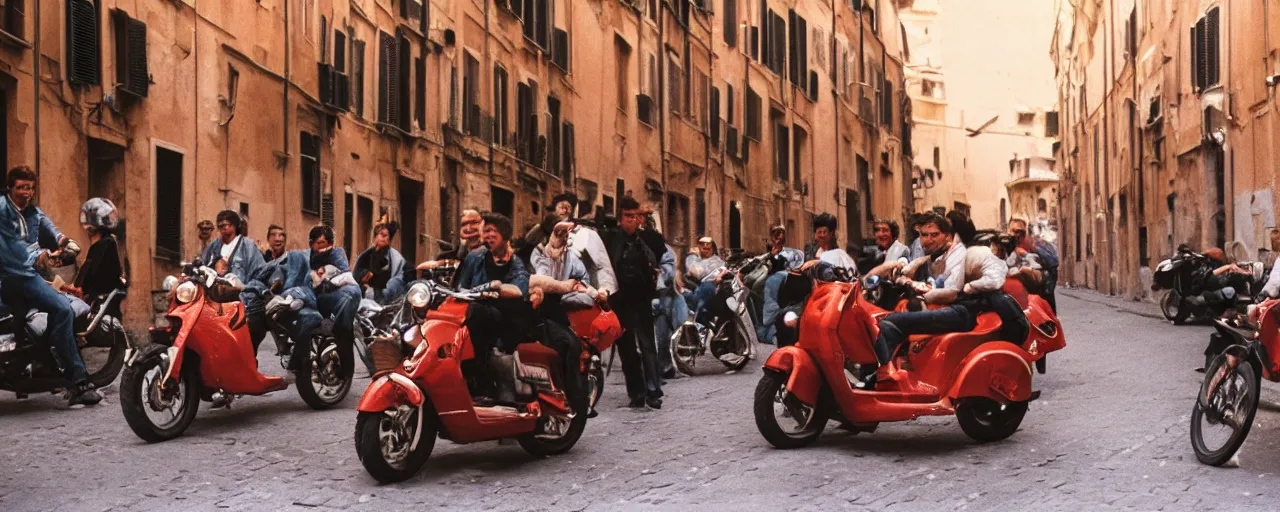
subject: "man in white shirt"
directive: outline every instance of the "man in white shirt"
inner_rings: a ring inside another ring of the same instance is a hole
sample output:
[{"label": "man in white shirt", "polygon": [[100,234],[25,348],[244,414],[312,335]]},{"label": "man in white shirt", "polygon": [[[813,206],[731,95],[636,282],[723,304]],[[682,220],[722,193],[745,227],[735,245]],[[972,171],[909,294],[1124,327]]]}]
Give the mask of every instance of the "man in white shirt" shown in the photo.
[{"label": "man in white shirt", "polygon": [[[1008,267],[999,258],[992,256],[989,249],[983,248],[968,249],[954,240],[951,224],[945,217],[935,215],[924,220],[918,227],[923,249],[930,255],[904,266],[900,282],[915,289],[926,304],[948,306],[930,310],[894,313],[882,317],[879,322],[880,332],[874,347],[880,366],[889,363],[900,345],[912,334],[940,334],[973,330],[976,325],[978,305],[973,295],[997,291],[1003,286]],[[914,280],[910,277],[918,272],[934,279],[934,285]],[[968,261],[970,250],[974,251],[973,261]],[[874,386],[874,378],[867,385]]]},{"label": "man in white shirt", "polygon": [[900,231],[897,222],[889,219],[877,219],[872,222],[877,251],[883,256],[882,262],[889,262],[896,261],[901,258],[908,258],[910,249],[899,240]]},{"label": "man in white shirt", "polygon": [[838,227],[838,221],[835,216],[828,213],[822,213],[814,218],[813,222],[814,230],[814,242],[806,250],[806,260],[818,260],[838,268],[852,269],[856,275],[857,269],[856,263],[844,249],[838,248],[836,231]]}]

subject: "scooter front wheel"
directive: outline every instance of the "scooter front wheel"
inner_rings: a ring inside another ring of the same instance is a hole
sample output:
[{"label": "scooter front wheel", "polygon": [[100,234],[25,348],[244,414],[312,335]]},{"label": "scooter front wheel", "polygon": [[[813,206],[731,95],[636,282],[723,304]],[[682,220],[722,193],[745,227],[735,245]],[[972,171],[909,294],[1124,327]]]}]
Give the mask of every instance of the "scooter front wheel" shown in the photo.
[{"label": "scooter front wheel", "polygon": [[1161,299],[1161,311],[1164,317],[1176,325],[1180,325],[1184,323],[1190,315],[1190,308],[1180,294],[1175,290],[1171,290]]},{"label": "scooter front wheel", "polygon": [[[1199,462],[1214,466],[1221,466],[1231,459],[1243,444],[1249,433],[1259,404],[1260,382],[1252,365],[1247,361],[1241,361],[1234,369],[1226,365],[1226,355],[1218,355],[1206,368],[1205,377],[1191,415],[1190,435],[1193,449]],[[1225,439],[1219,442],[1211,440],[1219,437],[1213,433],[1224,430],[1226,434]]]},{"label": "scooter front wheel", "polygon": [[199,385],[196,373],[192,368],[181,372],[176,380],[164,381],[168,366],[162,358],[157,356],[136,362],[125,368],[120,384],[120,402],[125,419],[133,432],[147,442],[161,442],[181,436],[194,420],[199,404]]},{"label": "scooter front wheel", "polygon": [[801,402],[786,390],[787,374],[765,369],[755,392],[754,403],[754,414],[758,430],[769,443],[778,448],[785,449],[801,448],[814,442],[824,430],[828,420],[828,412],[820,407],[812,407]]},{"label": "scooter front wheel", "polygon": [[296,385],[300,396],[307,405],[316,410],[328,409],[342,402],[350,391],[354,372],[354,357],[349,346],[344,352],[341,345],[334,336],[317,333],[309,343],[299,343],[295,349],[297,356],[302,358],[297,366]]},{"label": "scooter front wheel", "polygon": [[381,412],[362,412],[358,414],[355,430],[355,441],[358,458],[368,473],[381,483],[403,482],[418,473],[426,462],[433,450],[437,434],[436,415],[424,410],[425,416],[421,419],[422,427],[418,428],[418,410],[407,406],[391,409]]}]

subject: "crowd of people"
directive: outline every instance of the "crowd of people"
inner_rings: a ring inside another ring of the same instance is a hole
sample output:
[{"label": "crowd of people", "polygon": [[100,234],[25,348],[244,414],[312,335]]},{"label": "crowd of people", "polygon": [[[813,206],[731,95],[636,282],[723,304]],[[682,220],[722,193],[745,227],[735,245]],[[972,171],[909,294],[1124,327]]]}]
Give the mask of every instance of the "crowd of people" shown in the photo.
[{"label": "crowd of people", "polygon": [[[333,333],[342,347],[352,347],[355,311],[362,296],[385,304],[402,298],[418,272],[449,264],[457,265],[456,287],[489,289],[493,299],[472,306],[467,321],[478,356],[468,369],[476,374],[475,396],[500,401],[511,395],[492,374],[494,359],[513,352],[518,344],[537,339],[564,354],[568,364],[580,349],[568,323],[568,312],[606,303],[617,315],[625,332],[617,343],[631,408],[662,408],[664,380],[677,378],[670,340],[680,324],[709,310],[716,298],[716,282],[727,264],[715,239],[704,235],[683,259],[662,234],[649,207],[628,196],[620,199],[618,217],[604,211],[590,219],[575,218],[579,201],[572,193],[554,197],[550,214],[518,238],[509,217],[469,208],[460,215],[457,248],[413,267],[392,245],[399,226],[383,217],[374,227],[372,245],[351,262],[328,225],[316,225],[309,230],[307,249],[287,250],[289,235],[282,226],[269,225],[262,245],[248,237],[248,220],[230,209],[198,224],[199,262],[243,283],[241,296],[255,353],[267,334],[266,317],[287,309],[295,313],[286,328],[291,339],[307,339],[326,317],[333,319]],[[971,330],[991,291],[998,291],[1006,278],[1017,278],[1052,304],[1058,256],[1051,245],[1030,235],[1025,220],[1011,219],[1007,239],[995,237],[989,247],[977,245],[979,232],[961,211],[941,215],[932,211],[910,216],[906,240],[896,220],[876,219],[866,247],[839,246],[837,218],[827,212],[814,217],[811,240],[801,248],[792,247],[786,226],[773,226],[762,247],[769,274],[762,284],[763,306],[757,333],[762,343],[790,343],[776,339],[784,310],[798,311],[804,305],[778,301],[786,276],[815,267],[847,279],[862,274],[892,277],[913,288],[931,309],[893,313],[883,318],[875,349],[883,366],[908,335]],[[117,222],[111,201],[96,198],[85,204],[80,218],[92,244],[83,269],[73,283],[58,291],[40,281],[37,269],[74,260],[81,249],[32,203],[37,176],[24,166],[8,172],[9,193],[0,200],[0,288],[9,307],[49,312],[50,340],[65,365],[71,403],[95,404],[102,397],[88,382],[73,337],[68,296],[95,297],[108,292],[124,276],[113,232]],[[574,400],[586,398],[580,382],[567,385]]]}]

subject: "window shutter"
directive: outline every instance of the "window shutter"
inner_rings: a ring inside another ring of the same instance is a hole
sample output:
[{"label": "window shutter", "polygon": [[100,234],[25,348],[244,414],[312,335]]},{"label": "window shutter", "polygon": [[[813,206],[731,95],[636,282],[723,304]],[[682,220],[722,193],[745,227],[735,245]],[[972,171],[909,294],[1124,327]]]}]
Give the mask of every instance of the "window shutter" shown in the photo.
[{"label": "window shutter", "polygon": [[1193,54],[1196,77],[1195,86],[1202,91],[1207,87],[1208,81],[1207,54],[1205,44],[1207,28],[1204,17],[1195,24],[1195,53]]},{"label": "window shutter", "polygon": [[332,228],[335,227],[334,196],[328,192],[322,195],[321,204],[321,221],[323,224]]},{"label": "window shutter", "polygon": [[334,53],[333,66],[336,72],[341,73],[346,73],[346,35],[340,30],[335,30],[334,35]]},{"label": "window shutter", "polygon": [[84,85],[96,85],[100,83],[99,60],[99,43],[97,11],[96,5],[90,0],[68,0],[67,23],[67,69],[68,81],[73,84]]},{"label": "window shutter", "polygon": [[1220,8],[1216,7],[1207,12],[1205,27],[1205,42],[1204,46],[1206,74],[1206,88],[1214,86],[1219,83],[1220,66],[1219,59],[1219,18]]},{"label": "window shutter", "polygon": [[760,51],[761,57],[760,61],[767,67],[772,68],[772,43],[771,36],[773,19],[773,15],[772,11],[767,9],[767,5],[766,0],[761,0],[760,7],[761,20],[760,35],[761,49]]},{"label": "window shutter", "polygon": [[718,88],[712,87],[710,91],[710,113],[708,121],[710,125],[710,133],[711,145],[718,148],[720,141],[720,92]]},{"label": "window shutter", "polygon": [[352,59],[353,77],[354,85],[351,89],[354,96],[354,103],[357,115],[363,116],[365,75],[365,42],[357,40],[352,43]]},{"label": "window shutter", "polygon": [[426,125],[425,121],[426,115],[426,69],[425,60],[420,57],[415,61],[416,81],[416,91],[415,118],[418,124],[425,129]]},{"label": "window shutter", "polygon": [[397,125],[404,131],[410,132],[410,94],[411,50],[409,40],[402,30],[398,30],[398,48],[397,53],[398,61],[394,76],[399,77],[397,86],[398,98],[396,105],[396,117],[398,121]]},{"label": "window shutter", "polygon": [[398,97],[396,92],[397,86],[393,73],[395,65],[398,60],[396,56],[396,43],[390,34],[380,31],[378,70],[379,91],[378,104],[378,121],[390,124],[397,124],[394,114],[396,109],[395,104]]},{"label": "window shutter", "polygon": [[573,124],[567,121],[563,123],[563,149],[561,158],[562,166],[562,170],[561,174],[566,184],[572,183],[573,173],[576,166],[576,150],[574,128]]},{"label": "window shutter", "polygon": [[737,15],[736,10],[737,0],[724,0],[724,6],[723,10],[724,24],[723,28],[724,34],[724,41],[730,47],[736,47],[738,26],[737,25]]},{"label": "window shutter", "polygon": [[1189,55],[1192,61],[1192,65],[1188,66],[1190,73],[1190,84],[1194,92],[1198,87],[1197,73],[1196,69],[1198,61],[1198,32],[1197,28],[1194,24],[1190,29],[1189,40]]},{"label": "window shutter", "polygon": [[131,18],[128,22],[128,54],[129,58],[128,67],[128,88],[140,96],[147,97],[150,79],[147,63],[146,26],[143,22]]}]

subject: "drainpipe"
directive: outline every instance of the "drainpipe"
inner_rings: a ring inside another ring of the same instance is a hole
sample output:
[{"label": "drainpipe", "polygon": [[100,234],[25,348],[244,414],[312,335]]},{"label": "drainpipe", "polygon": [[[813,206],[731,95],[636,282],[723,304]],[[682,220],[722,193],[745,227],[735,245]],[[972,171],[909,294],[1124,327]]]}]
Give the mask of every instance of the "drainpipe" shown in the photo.
[{"label": "drainpipe", "polygon": [[[841,104],[838,92],[833,83],[832,93],[835,123],[835,144],[834,148],[835,154],[835,194],[837,211],[840,204],[840,195],[841,191],[840,182],[841,171],[840,164],[840,146]],[[832,12],[831,31],[832,41],[829,53],[830,59],[834,67],[835,52],[836,48],[834,36],[837,28],[837,9],[835,0],[831,0],[830,4]],[[816,198],[817,188],[815,183],[814,205],[816,210]],[[816,177],[816,165],[810,174]],[[846,225],[851,225],[853,219],[846,219]]]},{"label": "drainpipe", "polygon": [[[664,191],[667,185],[668,164],[667,153],[667,138],[665,118],[666,114],[665,101],[666,82],[667,78],[665,72],[667,68],[666,64],[669,58],[666,51],[665,30],[665,20],[666,16],[665,1],[659,9],[659,16],[658,20],[659,28],[659,53],[663,57],[657,64],[659,75],[659,91],[655,92],[659,99],[659,112],[658,117],[660,141],[661,180]],[[659,202],[660,212],[665,213],[665,192],[660,198]],[[643,190],[643,179],[641,183]]]},{"label": "drainpipe", "polygon": [[[286,0],[284,2],[284,60],[283,103],[282,107],[283,117],[283,146],[280,152],[285,155],[289,154],[290,141],[289,128],[290,130],[289,113],[289,92],[291,80],[290,69],[291,56],[290,53],[290,39],[291,37],[289,19],[289,6],[290,2]],[[282,186],[282,208],[284,194]]]},{"label": "drainpipe", "polygon": [[[490,50],[491,29],[490,20],[490,8],[491,2],[485,2],[484,12],[485,20],[485,32],[486,36],[483,48],[486,66],[492,66]],[[489,178],[491,182],[494,180],[495,166],[495,156],[494,141],[488,142],[488,166]],[[424,33],[424,41],[422,46],[424,63],[424,71],[426,64],[427,34]],[[501,140],[502,133],[493,133],[494,140]],[[495,111],[491,113],[495,115],[498,105],[494,105]],[[424,5],[426,9],[430,8],[429,2]]]},{"label": "drainpipe", "polygon": [[[1105,226],[1102,233],[1106,247],[1107,275],[1107,287],[1109,295],[1115,295],[1115,284],[1110,275],[1116,271],[1114,267],[1114,237],[1112,231],[1112,213],[1109,200],[1110,141],[1109,92],[1105,88],[1102,101],[1103,115],[1102,123],[1103,131],[1102,157],[1103,167],[1103,183],[1101,183],[1103,210]],[[1111,26],[1107,26],[1104,34],[1103,49],[1108,52],[1108,58],[1104,60],[1104,71],[1107,77],[1107,89],[1111,89],[1114,85],[1115,76],[1114,45],[1110,32]],[[1114,20],[1114,0],[1108,0],[1109,12]]]},{"label": "drainpipe", "polygon": [[41,53],[41,25],[40,8],[41,2],[35,1],[35,20],[33,66],[33,116],[35,147],[34,171],[40,176],[41,160],[40,111],[39,103],[41,79],[40,63]]}]

